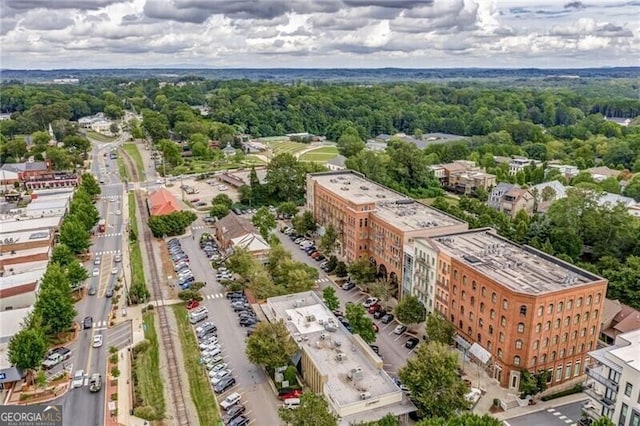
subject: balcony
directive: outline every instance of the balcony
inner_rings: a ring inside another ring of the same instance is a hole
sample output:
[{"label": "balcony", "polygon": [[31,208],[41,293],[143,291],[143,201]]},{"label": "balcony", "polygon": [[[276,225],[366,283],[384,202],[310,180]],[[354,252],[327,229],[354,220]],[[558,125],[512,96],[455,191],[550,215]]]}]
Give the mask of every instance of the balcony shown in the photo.
[{"label": "balcony", "polygon": [[594,388],[596,387],[592,387],[590,388],[586,388],[584,391],[587,395],[596,401],[606,406],[611,407],[615,404],[615,400],[614,400],[609,397],[605,396],[605,394],[604,393],[600,393]]},{"label": "balcony", "polygon": [[587,376],[604,385],[608,388],[616,392],[619,390],[619,385],[612,380],[599,373],[596,369],[590,367],[586,367],[585,371]]}]

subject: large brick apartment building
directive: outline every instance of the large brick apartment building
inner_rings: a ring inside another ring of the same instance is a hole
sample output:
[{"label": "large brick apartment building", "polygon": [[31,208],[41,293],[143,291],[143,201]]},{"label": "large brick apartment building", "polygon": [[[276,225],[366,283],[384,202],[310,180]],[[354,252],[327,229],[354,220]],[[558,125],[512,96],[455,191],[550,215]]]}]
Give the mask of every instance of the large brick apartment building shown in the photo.
[{"label": "large brick apartment building", "polygon": [[353,171],[345,170],[310,174],[307,178],[307,209],[313,213],[316,221],[322,226],[333,225],[339,234],[338,249],[339,255],[350,261],[363,257],[368,258],[376,268],[379,275],[396,284],[398,291],[394,296],[401,297],[399,284],[402,278],[404,246],[414,238],[423,237],[430,237],[467,230],[468,225],[454,217],[418,202],[388,188],[378,184]]},{"label": "large brick apartment building", "polygon": [[[555,385],[582,375],[588,358],[588,352],[596,348],[607,286],[606,280],[542,252],[527,246],[520,246],[499,236],[492,229],[478,229],[431,238],[431,246],[438,255],[435,259],[418,249],[415,262],[431,265],[431,272],[435,272],[435,309],[454,324],[458,332],[457,343],[463,346],[481,348],[474,353],[485,361],[488,372],[505,387],[518,390],[521,369],[533,371],[553,370],[551,385]],[[421,274],[426,271],[418,266],[414,274]]]}]

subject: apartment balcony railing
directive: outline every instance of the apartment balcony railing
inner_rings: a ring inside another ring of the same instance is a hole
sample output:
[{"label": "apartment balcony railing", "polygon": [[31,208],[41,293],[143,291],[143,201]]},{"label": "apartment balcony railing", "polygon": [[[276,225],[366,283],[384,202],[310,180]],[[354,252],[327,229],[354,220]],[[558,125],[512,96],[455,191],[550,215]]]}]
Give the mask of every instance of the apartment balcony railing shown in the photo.
[{"label": "apartment balcony railing", "polygon": [[597,401],[609,407],[613,406],[615,404],[615,400],[614,400],[609,397],[605,396],[605,394],[603,393],[596,392],[595,387],[590,387],[592,388],[587,388],[584,390],[585,394]]},{"label": "apartment balcony railing", "polygon": [[617,393],[619,389],[619,384],[601,374],[596,370],[590,367],[586,367],[585,371],[588,377],[593,379],[611,389]]}]

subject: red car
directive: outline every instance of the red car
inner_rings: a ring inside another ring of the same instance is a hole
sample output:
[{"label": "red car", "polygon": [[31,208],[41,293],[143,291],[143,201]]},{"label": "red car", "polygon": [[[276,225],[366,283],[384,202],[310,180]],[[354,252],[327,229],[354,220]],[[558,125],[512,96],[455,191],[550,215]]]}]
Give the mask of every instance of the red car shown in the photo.
[{"label": "red car", "polygon": [[379,331],[379,327],[376,325],[378,324],[372,323],[373,328],[376,333],[380,332]]},{"label": "red car", "polygon": [[199,302],[196,300],[192,300],[188,302],[187,301],[186,308],[189,310],[196,308],[199,306]]},{"label": "red car", "polygon": [[298,398],[302,395],[302,391],[298,389],[297,389],[290,392],[279,395],[279,399],[282,400]]},{"label": "red car", "polygon": [[368,309],[369,314],[373,314],[378,311],[382,308],[381,305],[377,304],[372,304]]}]

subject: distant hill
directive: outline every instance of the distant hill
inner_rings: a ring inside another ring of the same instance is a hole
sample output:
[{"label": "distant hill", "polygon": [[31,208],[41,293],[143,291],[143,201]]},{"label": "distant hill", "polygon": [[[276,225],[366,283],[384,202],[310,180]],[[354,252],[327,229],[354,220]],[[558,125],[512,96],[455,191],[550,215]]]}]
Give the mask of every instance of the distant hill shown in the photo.
[{"label": "distant hill", "polygon": [[179,68],[135,69],[81,69],[41,70],[16,70],[6,69],[0,70],[0,79],[4,82],[12,80],[36,83],[50,83],[55,79],[76,78],[83,80],[94,78],[109,78],[178,80],[187,76],[221,80],[241,79],[282,82],[313,81],[361,83],[373,83],[397,81],[409,81],[510,80],[565,81],[569,80],[635,78],[640,78],[640,67],[612,67],[606,68],[561,69],[493,69],[473,68],[425,69],[389,68],[371,69],[325,69],[321,68],[309,69],[282,68],[256,69],[241,68],[233,69]]}]

